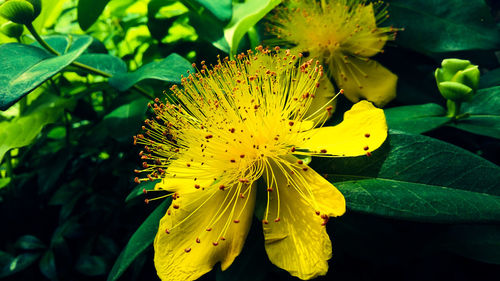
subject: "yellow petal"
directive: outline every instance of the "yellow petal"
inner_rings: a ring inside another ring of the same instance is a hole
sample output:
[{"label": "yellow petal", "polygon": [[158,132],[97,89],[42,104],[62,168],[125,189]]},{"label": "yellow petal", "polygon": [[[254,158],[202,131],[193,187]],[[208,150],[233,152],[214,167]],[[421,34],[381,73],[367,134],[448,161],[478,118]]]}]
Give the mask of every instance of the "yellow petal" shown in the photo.
[{"label": "yellow petal", "polygon": [[[306,171],[296,169],[287,164],[278,164],[274,161],[268,168],[275,177],[267,175],[266,179],[268,186],[273,188],[273,192],[268,192],[269,202],[268,224],[263,223],[266,251],[271,262],[277,266],[288,271],[292,275],[304,280],[310,279],[320,275],[325,275],[328,269],[328,261],[331,257],[331,243],[325,229],[324,221],[321,216],[316,214],[316,210],[328,216],[337,216],[345,213],[345,200],[341,193],[331,184],[310,168]],[[278,222],[274,221],[277,217],[281,218]],[[294,168],[294,175],[289,172]],[[280,210],[278,215],[278,205]]]},{"label": "yellow petal", "polygon": [[366,99],[381,107],[389,102],[396,97],[396,86],[398,77],[376,61],[347,55],[336,55],[333,60],[330,69],[338,86],[344,90],[344,94],[351,102],[357,102],[362,99]]},{"label": "yellow petal", "polygon": [[[253,186],[239,184],[223,191],[218,189],[202,190],[185,194],[178,191],[179,197],[173,201],[166,215],[161,219],[159,229],[154,242],[155,255],[154,260],[158,275],[163,281],[172,280],[195,280],[210,270],[219,261],[223,270],[227,268],[241,251],[251,223],[255,200],[255,194]],[[224,234],[223,230],[225,225],[230,226]],[[238,196],[246,191],[244,198]],[[219,220],[213,221],[219,216]]]},{"label": "yellow petal", "polygon": [[388,39],[388,35],[384,32],[377,29],[376,21],[372,3],[365,5],[359,5],[355,8],[357,12],[353,15],[357,18],[352,20],[358,23],[360,29],[371,31],[368,33],[360,31],[355,33],[344,42],[342,43],[341,47],[342,51],[349,53],[353,55],[358,55],[364,57],[370,57],[380,52]]},{"label": "yellow petal", "polygon": [[331,113],[334,112],[336,104],[336,99],[332,100],[333,97],[337,94],[333,85],[327,76],[328,75],[323,75],[319,82],[320,84],[319,88],[315,91],[315,96],[312,100],[312,102],[305,116],[306,120],[312,119],[314,126],[321,124],[332,116],[327,113],[326,109],[328,106],[332,106]]},{"label": "yellow petal", "polygon": [[307,140],[299,146],[302,148],[317,152],[326,151],[325,153],[332,155],[345,156],[357,156],[364,155],[376,149],[382,145],[387,137],[387,124],[383,110],[377,108],[367,101],[362,101],[357,103],[348,111],[344,115],[344,120],[339,124],[335,126],[318,128],[302,133],[302,137]]}]

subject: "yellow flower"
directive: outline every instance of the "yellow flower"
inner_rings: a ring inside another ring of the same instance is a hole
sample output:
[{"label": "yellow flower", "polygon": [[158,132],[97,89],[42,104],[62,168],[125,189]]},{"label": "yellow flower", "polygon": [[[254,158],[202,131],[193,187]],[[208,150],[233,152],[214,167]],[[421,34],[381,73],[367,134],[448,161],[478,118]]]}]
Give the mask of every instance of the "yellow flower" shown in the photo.
[{"label": "yellow flower", "polygon": [[364,98],[380,106],[384,106],[396,96],[396,90],[397,76],[377,62],[369,58],[381,52],[387,40],[393,40],[395,36],[395,29],[391,27],[376,27],[388,17],[386,7],[380,2],[372,3],[365,0],[290,0],[286,7],[281,7],[270,19],[272,23],[269,30],[272,33],[277,35],[278,39],[275,43],[291,44],[295,46],[291,51],[304,52],[309,52],[311,57],[317,58],[326,66],[328,75],[334,79],[338,87],[344,89],[346,97],[354,103]]},{"label": "yellow flower", "polygon": [[[236,61],[218,60],[218,65],[207,67],[203,62],[199,72],[182,79],[182,88],[172,87],[173,93],[167,97],[172,102],[160,103],[158,99],[152,107],[157,117],[146,120],[145,133],[136,137],[136,142],[145,145],[143,169],[149,176],[136,182],[161,178],[155,189],[168,191],[174,200],[162,220],[154,243],[156,268],[161,280],[194,280],[212,269],[217,262],[221,263],[222,270],[226,270],[241,251],[252,220],[257,191],[268,195],[262,222],[266,251],[272,263],[300,278],[307,279],[326,274],[331,253],[331,243],[324,227],[329,217],[340,216],[345,212],[345,200],[341,193],[330,183],[310,168],[300,157],[309,156],[356,156],[368,154],[383,143],[387,135],[387,128],[383,111],[364,101],[354,105],[345,115],[342,123],[334,127],[320,127],[333,108],[325,103],[312,113],[310,109],[323,68],[311,60],[304,62],[289,52],[271,52],[260,47],[256,53],[241,54]],[[262,177],[265,187],[256,183]]]}]

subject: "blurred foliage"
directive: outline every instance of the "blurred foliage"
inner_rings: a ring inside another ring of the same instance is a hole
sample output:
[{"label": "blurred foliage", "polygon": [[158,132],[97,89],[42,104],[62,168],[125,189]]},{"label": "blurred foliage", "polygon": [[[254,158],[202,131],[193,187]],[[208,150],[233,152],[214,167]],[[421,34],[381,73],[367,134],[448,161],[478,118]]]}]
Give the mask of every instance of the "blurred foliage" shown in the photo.
[{"label": "blurred foliage", "polygon": [[[254,47],[270,36],[264,30],[265,16],[281,2],[277,0],[216,1],[200,0],[42,0],[41,14],[21,30],[0,17],[0,63],[0,192],[0,221],[3,227],[0,248],[0,278],[11,280],[157,280],[152,259],[152,243],[159,219],[169,205],[169,200],[144,204],[143,188],[151,188],[154,183],[135,184],[133,170],[141,164],[132,140],[147,115],[147,103],[181,80],[180,75],[192,70],[191,63],[206,60],[208,64],[215,62],[217,55],[226,56]],[[497,280],[500,263],[500,37],[499,31],[500,5],[494,1],[472,0],[389,0],[389,25],[405,28],[377,59],[399,76],[397,98],[385,108],[391,134],[386,144],[371,157],[327,160],[312,159],[312,165],[342,191],[350,209],[346,215],[329,223],[328,228],[333,237],[334,255],[328,275],[318,280],[477,280]],[[480,68],[481,76],[477,93],[452,116],[447,115],[446,100],[440,96],[433,74],[444,58],[466,59]],[[270,264],[265,255],[260,225],[255,222],[243,251],[228,271],[213,270],[203,280],[290,280],[289,275]],[[352,105],[341,96],[332,124]]]}]

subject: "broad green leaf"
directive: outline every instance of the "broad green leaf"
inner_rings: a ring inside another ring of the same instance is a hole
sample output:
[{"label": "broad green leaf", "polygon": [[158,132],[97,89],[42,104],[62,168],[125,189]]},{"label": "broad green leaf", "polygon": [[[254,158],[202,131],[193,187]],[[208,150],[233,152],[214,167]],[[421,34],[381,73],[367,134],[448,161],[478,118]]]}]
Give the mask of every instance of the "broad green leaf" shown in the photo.
[{"label": "broad green leaf", "polygon": [[416,134],[420,134],[437,128],[443,125],[451,119],[445,116],[446,110],[439,105],[431,103],[427,104],[395,107],[384,110],[389,128],[394,130],[398,130]]},{"label": "broad green leaf", "polygon": [[77,8],[78,14],[78,22],[82,30],[86,30],[95,23],[95,22],[99,17],[103,11],[109,1],[110,0],[101,0],[97,1],[91,0],[78,0],[78,4]]},{"label": "broad green leaf", "polygon": [[92,41],[92,38],[88,36],[79,36],[66,48],[67,52],[60,56],[54,56],[37,47],[14,43],[0,45],[0,91],[2,94],[0,97],[0,110],[5,110],[17,101],[79,57]]},{"label": "broad green leaf", "polygon": [[230,20],[233,12],[232,9],[232,1],[230,0],[185,0],[185,2],[190,3],[191,3],[191,6],[196,6],[200,5],[207,9],[208,10],[216,17],[221,21],[226,21]]},{"label": "broad green leaf", "polygon": [[500,221],[500,197],[477,192],[473,192],[433,185],[416,183],[398,180],[375,178],[368,178],[352,176],[344,178],[344,182],[340,177],[333,177],[335,181],[334,185],[344,194],[349,209],[360,212],[380,215],[400,219],[430,222],[483,222]]},{"label": "broad green leaf", "polygon": [[282,2],[280,0],[248,0],[242,3],[233,3],[233,12],[231,20],[224,30],[224,35],[226,40],[229,45],[231,51],[230,54],[233,55],[237,54],[239,44],[245,33],[275,7]]},{"label": "broad green leaf", "polygon": [[404,28],[404,31],[399,32],[396,39],[397,43],[408,48],[425,53],[434,53],[471,50],[497,50],[500,45],[500,35],[488,8],[484,0],[472,0],[468,1],[456,0],[407,0],[403,1],[389,0],[389,24],[395,27]]},{"label": "broad green leaf", "polygon": [[462,106],[461,113],[469,114],[471,116],[460,119],[448,125],[476,134],[483,135],[500,139],[500,86],[488,88],[479,90],[471,101],[463,103]]},{"label": "broad green leaf", "polygon": [[182,57],[177,54],[173,53],[166,58],[159,61],[152,62],[142,66],[134,72],[118,74],[109,79],[109,83],[114,87],[121,91],[125,91],[140,81],[147,79],[153,79],[175,83],[180,83],[182,74],[186,76],[187,71],[193,72],[193,69],[190,63]]},{"label": "broad green leaf", "polygon": [[495,221],[500,219],[500,187],[500,167],[458,147],[425,136],[408,134],[401,132],[391,132],[387,143],[369,157],[336,158],[323,160],[314,159],[312,163],[315,170],[323,174],[328,174],[328,179],[343,192],[350,210],[410,220],[445,222]]},{"label": "broad green leaf", "polygon": [[61,116],[64,111],[64,108],[71,106],[73,104],[69,100],[52,96],[46,93],[38,99],[43,101],[39,106],[35,106],[27,111],[25,115],[12,119],[14,120],[0,122],[0,163],[6,152],[13,148],[23,147],[29,145],[40,132],[45,125],[55,122]]},{"label": "broad green leaf", "polygon": [[171,202],[170,197],[161,203],[148,217],[132,236],[116,261],[108,276],[107,280],[112,281],[117,280],[140,254],[152,245],[157,232],[160,219],[164,216]]},{"label": "broad green leaf", "polygon": [[496,225],[459,225],[455,226],[452,226],[447,234],[443,239],[442,243],[446,249],[457,254],[483,262],[495,264],[500,264],[500,226]]},{"label": "broad green leaf", "polygon": [[37,250],[46,248],[45,244],[36,237],[32,235],[24,235],[17,239],[15,246],[20,249],[25,250]]},{"label": "broad green leaf", "polygon": [[15,257],[13,257],[6,253],[0,251],[0,279],[11,275],[15,273],[23,270],[34,263],[40,256],[40,253],[27,253],[21,254]]},{"label": "broad green leaf", "polygon": [[455,123],[447,124],[450,126],[472,133],[491,137],[495,138],[500,139],[500,115],[486,115],[482,116],[478,115],[474,115],[467,118],[462,119]]},{"label": "broad green leaf", "polygon": [[138,98],[130,103],[121,106],[117,108],[105,116],[102,122],[111,137],[119,141],[132,141],[132,136],[136,134],[144,120],[147,107],[148,100],[144,98]]},{"label": "broad green leaf", "polygon": [[130,194],[126,197],[125,202],[127,202],[131,200],[140,196],[144,196],[144,190],[150,190],[154,189],[155,185],[160,181],[156,180],[154,181],[152,181],[142,182],[135,187]]},{"label": "broad green leaf", "polygon": [[84,275],[89,276],[97,276],[102,275],[106,273],[106,266],[107,268],[106,262],[101,256],[82,255],[78,260],[75,266],[77,271]]},{"label": "broad green leaf", "polygon": [[52,26],[56,21],[61,14],[63,10],[63,4],[68,0],[42,0],[42,7],[40,15],[37,17],[33,23],[33,25],[39,32],[48,27]]},{"label": "broad green leaf", "polygon": [[230,49],[228,44],[224,36],[224,27],[223,23],[214,18],[203,14],[199,15],[190,11],[189,16],[190,24],[195,28],[199,36],[210,43],[217,48],[229,54]]},{"label": "broad green leaf", "polygon": [[83,54],[76,60],[79,62],[92,67],[110,74],[114,75],[127,72],[127,66],[124,61],[117,57],[107,54]]}]

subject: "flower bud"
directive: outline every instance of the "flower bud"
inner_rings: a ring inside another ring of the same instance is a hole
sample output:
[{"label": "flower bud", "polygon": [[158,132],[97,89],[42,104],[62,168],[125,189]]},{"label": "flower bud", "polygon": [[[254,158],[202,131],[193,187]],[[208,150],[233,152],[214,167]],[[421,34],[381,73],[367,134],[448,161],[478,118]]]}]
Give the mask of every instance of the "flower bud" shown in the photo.
[{"label": "flower bud", "polygon": [[23,25],[18,24],[13,22],[6,22],[0,27],[0,31],[7,36],[13,38],[17,38],[21,37],[22,33],[23,33],[24,29]]},{"label": "flower bud", "polygon": [[439,91],[446,99],[458,102],[469,101],[475,93],[478,86],[480,73],[477,65],[472,65],[469,60],[451,59],[446,59],[442,61],[442,68],[437,68],[435,72],[435,77]]},{"label": "flower bud", "polygon": [[41,0],[9,0],[0,5],[0,16],[1,16],[13,22],[18,24],[22,24],[26,25],[31,23],[41,12]]}]

